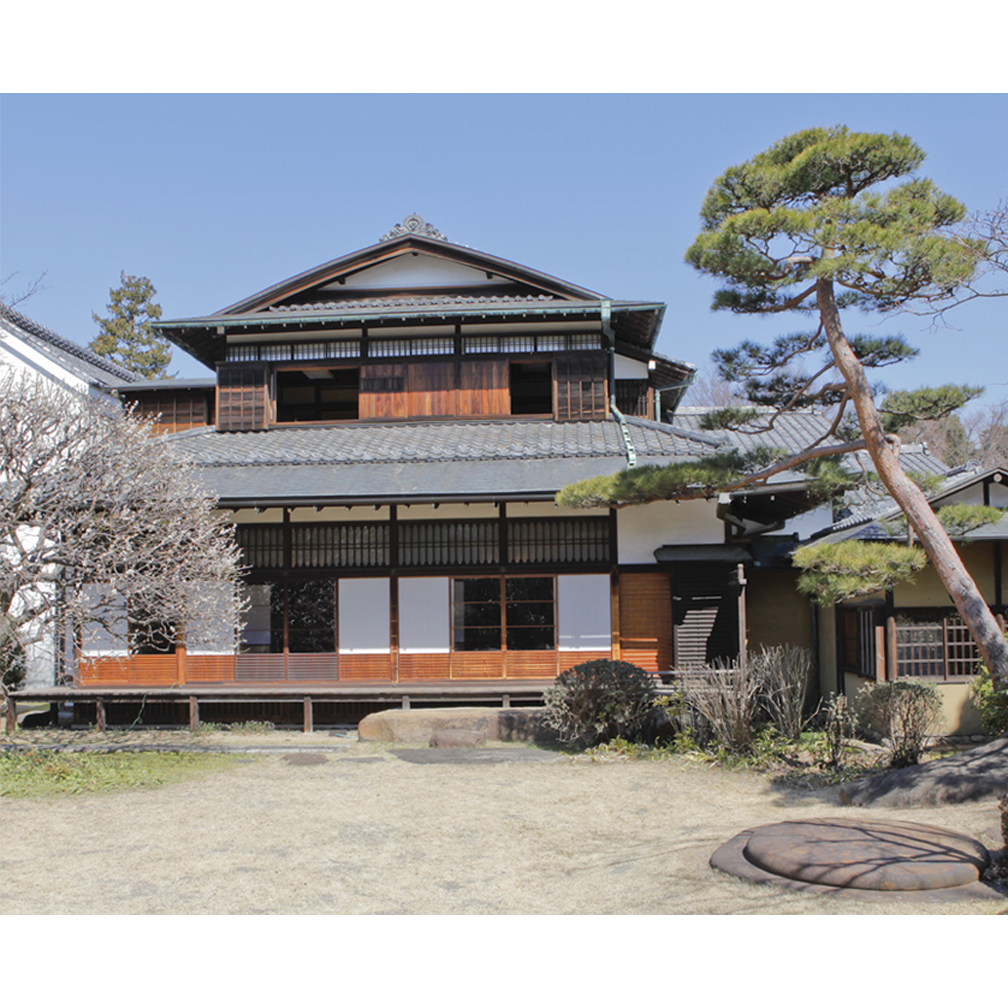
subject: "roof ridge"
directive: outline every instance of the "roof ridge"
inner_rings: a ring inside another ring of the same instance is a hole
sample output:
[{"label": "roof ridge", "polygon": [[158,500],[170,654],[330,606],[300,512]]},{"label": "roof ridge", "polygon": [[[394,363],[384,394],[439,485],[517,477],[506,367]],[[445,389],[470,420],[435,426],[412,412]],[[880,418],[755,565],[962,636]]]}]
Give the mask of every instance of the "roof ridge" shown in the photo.
[{"label": "roof ridge", "polygon": [[8,304],[0,301],[0,317],[6,318],[13,324],[24,331],[50,343],[58,349],[77,357],[130,383],[144,380],[142,376],[96,354],[89,349],[56,333]]}]

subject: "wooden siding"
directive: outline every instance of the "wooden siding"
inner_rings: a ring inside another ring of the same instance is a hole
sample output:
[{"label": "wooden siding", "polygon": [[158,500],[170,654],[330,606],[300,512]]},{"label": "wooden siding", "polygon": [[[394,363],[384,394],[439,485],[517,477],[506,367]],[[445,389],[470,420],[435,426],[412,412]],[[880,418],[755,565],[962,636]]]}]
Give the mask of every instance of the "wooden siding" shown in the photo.
[{"label": "wooden siding", "polygon": [[620,573],[619,584],[619,620],[621,659],[652,672],[671,670],[673,655],[671,593],[668,573],[662,572]]},{"label": "wooden siding", "polygon": [[555,418],[559,421],[570,421],[604,419],[608,415],[607,366],[606,354],[599,352],[557,354],[554,360],[556,392],[555,399]]},{"label": "wooden siding", "polygon": [[123,402],[135,404],[137,415],[146,418],[156,418],[153,429],[157,435],[170,433],[213,424],[213,409],[210,397],[211,390],[194,389],[190,390],[164,390],[131,392],[125,388],[121,394]]},{"label": "wooden siding", "polygon": [[643,379],[616,379],[614,383],[617,408],[624,414],[647,419],[655,419],[654,412],[654,391],[647,378]]},{"label": "wooden siding", "polygon": [[397,419],[431,417],[507,416],[511,410],[508,383],[508,361],[503,359],[469,361],[441,360],[367,364],[361,367],[361,388],[359,400],[359,419]]},{"label": "wooden siding", "polygon": [[218,366],[217,402],[216,406],[217,428],[221,431],[265,430],[269,419],[269,404],[267,390],[267,366],[263,364],[230,364]]}]

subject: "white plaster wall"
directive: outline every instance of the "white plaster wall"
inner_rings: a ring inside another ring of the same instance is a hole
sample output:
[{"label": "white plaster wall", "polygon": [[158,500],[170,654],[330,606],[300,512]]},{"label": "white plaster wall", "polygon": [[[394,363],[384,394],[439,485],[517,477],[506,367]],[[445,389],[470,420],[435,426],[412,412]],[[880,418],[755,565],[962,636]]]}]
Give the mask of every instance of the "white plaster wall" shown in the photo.
[{"label": "white plaster wall", "polygon": [[86,381],[67,369],[5,329],[0,328],[0,365],[6,364],[26,374],[41,377],[50,381],[56,386],[103,401],[117,402],[106,393],[91,389]]},{"label": "white plaster wall", "polygon": [[[295,508],[291,510],[290,517],[291,522],[347,522],[380,521],[388,520],[391,510],[386,506],[381,506],[376,510],[373,506],[348,508],[342,507],[331,507],[323,508],[316,512],[312,507]],[[271,509],[262,516],[254,516],[256,521],[268,514],[279,514],[279,518],[269,519],[273,521],[282,521],[282,509]],[[255,515],[251,512],[242,511],[238,513],[238,520],[247,513]]]},{"label": "white plaster wall", "polygon": [[585,575],[558,575],[557,580],[557,591],[558,647],[562,650],[603,651],[611,647],[610,577],[605,574]]},{"label": "white plaster wall", "polygon": [[507,507],[507,518],[571,517],[607,516],[609,512],[606,508],[575,509],[561,508],[549,501],[540,502],[508,502]]},{"label": "white plaster wall", "polygon": [[491,504],[485,503],[467,505],[463,504],[441,504],[435,509],[431,504],[421,505],[399,506],[397,510],[397,516],[400,521],[433,520],[441,520],[488,519],[498,517],[498,510]]},{"label": "white plaster wall", "polygon": [[390,646],[389,580],[385,578],[368,579],[340,579],[338,584],[339,606],[339,654],[368,654],[389,653]]},{"label": "white plaster wall", "polygon": [[647,378],[649,374],[648,363],[639,361],[617,354],[615,357],[615,379],[638,379]]},{"label": "white plaster wall", "polygon": [[990,497],[990,506],[1002,508],[1008,508],[1008,487],[1003,483],[996,483],[992,482],[990,485],[989,499]]},{"label": "white plaster wall", "polygon": [[450,649],[450,579],[446,577],[400,578],[398,583],[399,647],[401,653],[447,653]]},{"label": "white plaster wall", "polygon": [[324,289],[339,291],[351,289],[390,287],[409,287],[453,284],[486,286],[495,282],[504,283],[502,278],[488,279],[485,271],[472,268],[430,255],[414,255],[407,253],[347,276],[343,284],[335,283]]},{"label": "white plaster wall", "polygon": [[724,542],[724,525],[716,516],[716,505],[715,501],[696,500],[683,502],[663,501],[622,509],[617,512],[618,558],[620,564],[655,564],[654,550],[663,545],[702,544],[718,544]]}]

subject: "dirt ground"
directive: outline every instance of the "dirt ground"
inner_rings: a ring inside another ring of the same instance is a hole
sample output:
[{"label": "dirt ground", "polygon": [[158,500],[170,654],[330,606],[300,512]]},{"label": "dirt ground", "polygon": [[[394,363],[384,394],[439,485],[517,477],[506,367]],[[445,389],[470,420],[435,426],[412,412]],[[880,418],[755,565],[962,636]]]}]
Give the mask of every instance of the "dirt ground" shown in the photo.
[{"label": "dirt ground", "polygon": [[[241,756],[237,767],[158,789],[40,800],[0,798],[0,913],[15,914],[703,914],[1000,913],[1005,905],[991,901],[931,905],[894,900],[883,904],[811,895],[752,885],[714,871],[707,864],[713,849],[743,829],[792,818],[872,815],[871,810],[839,808],[833,791],[805,792],[780,791],[755,774],[695,766],[684,761],[595,763],[571,760],[442,765],[409,763],[394,755],[395,746],[359,743],[351,738],[276,732],[267,737],[200,737],[199,744],[327,744],[323,763],[274,754]],[[880,814],[876,817],[930,823],[994,842],[998,817],[994,801]]]}]

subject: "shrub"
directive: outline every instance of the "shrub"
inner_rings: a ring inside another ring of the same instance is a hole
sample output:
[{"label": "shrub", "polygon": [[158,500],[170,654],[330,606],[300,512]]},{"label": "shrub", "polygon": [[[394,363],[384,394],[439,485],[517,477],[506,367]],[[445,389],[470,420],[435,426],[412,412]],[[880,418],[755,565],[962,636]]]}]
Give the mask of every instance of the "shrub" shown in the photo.
[{"label": "shrub", "polygon": [[998,690],[994,685],[992,677],[985,665],[981,664],[979,672],[972,682],[971,687],[974,703],[978,710],[984,730],[991,735],[1000,735],[1008,733],[1008,690]]},{"label": "shrub", "polygon": [[749,655],[749,662],[753,675],[761,682],[759,687],[764,704],[774,726],[781,735],[793,741],[798,741],[806,722],[805,707],[810,682],[811,654],[808,650],[789,645],[761,649],[759,653]]},{"label": "shrub", "polygon": [[735,664],[720,667],[716,666],[682,675],[682,681],[688,705],[698,714],[716,740],[732,753],[750,752],[757,732],[762,709],[760,668],[754,663],[747,663],[745,667]]},{"label": "shrub", "polygon": [[847,741],[853,738],[857,725],[857,718],[846,696],[842,694],[832,694],[823,706],[821,716],[828,766],[838,770],[843,768]]},{"label": "shrub", "polygon": [[898,680],[890,682],[877,683],[864,687],[859,695],[867,718],[885,734],[893,768],[916,764],[925,748],[928,738],[933,735],[942,718],[942,700],[936,689],[929,684],[908,680]]},{"label": "shrub", "polygon": [[641,668],[625,662],[602,659],[584,663],[562,672],[545,694],[544,722],[556,731],[562,740],[589,746],[618,737],[637,738],[653,705],[655,686],[653,676]]}]

